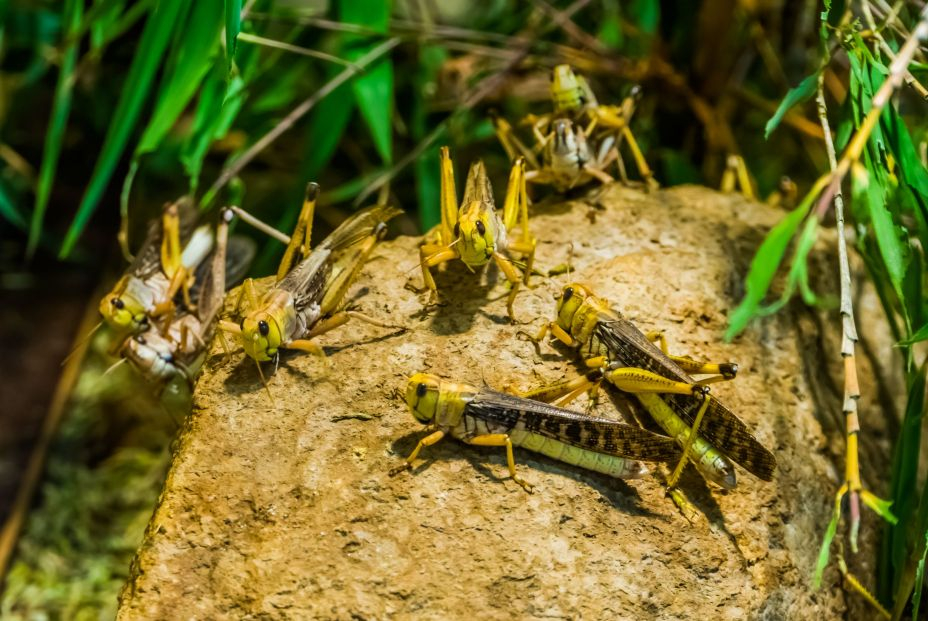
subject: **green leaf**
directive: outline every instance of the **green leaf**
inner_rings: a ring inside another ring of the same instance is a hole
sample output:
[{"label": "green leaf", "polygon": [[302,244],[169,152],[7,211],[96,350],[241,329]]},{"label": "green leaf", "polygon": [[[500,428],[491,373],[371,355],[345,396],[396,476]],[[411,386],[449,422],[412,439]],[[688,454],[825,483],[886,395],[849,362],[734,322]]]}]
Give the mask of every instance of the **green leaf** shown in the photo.
[{"label": "green leaf", "polygon": [[62,56],[61,66],[55,91],[50,121],[46,131],[44,148],[36,194],[36,200],[29,229],[26,254],[30,258],[34,255],[43,228],[44,218],[56,172],[71,105],[73,88],[73,77],[80,40],[74,35],[80,26],[84,0],[68,0],[65,7],[65,19],[66,25],[65,38],[70,40]]},{"label": "green leaf", "polygon": [[898,345],[903,346],[909,346],[915,343],[928,340],[928,322],[911,335],[911,336],[899,342]]},{"label": "green leaf", "polygon": [[[881,255],[891,282],[901,302],[905,301],[903,282],[909,257],[908,248],[900,239],[900,230],[893,221],[892,215],[886,207],[884,192],[878,180],[874,180],[874,175],[870,172],[866,187],[855,193],[859,195],[865,195],[871,221]],[[864,177],[855,175],[855,182],[859,182]]]},{"label": "green leaf", "polygon": [[888,554],[894,573],[894,591],[909,558],[910,546],[909,534],[915,525],[918,475],[923,417],[925,404],[926,366],[922,365],[909,374],[907,389],[907,400],[903,420],[898,433],[893,452],[891,494],[893,513],[899,520],[886,534],[883,545]]},{"label": "green leaf", "polygon": [[629,7],[629,13],[638,27],[647,34],[652,35],[656,32],[660,19],[660,4],[659,0],[634,0]]},{"label": "green leaf", "polygon": [[[424,45],[419,48],[418,68],[414,83],[415,87],[410,126],[413,138],[417,141],[425,140],[429,132],[428,120],[430,100],[435,89],[440,69],[449,55],[445,47],[438,45]],[[437,139],[434,144],[420,155],[413,164],[415,177],[420,229],[425,232],[440,222],[440,186],[439,145]]]},{"label": "green leaf", "polygon": [[197,0],[187,20],[175,38],[165,74],[157,97],[155,110],[135,151],[137,157],[156,149],[189,103],[212,65],[212,57],[219,44],[221,25],[222,0]]},{"label": "green leaf", "polygon": [[191,190],[195,192],[198,186],[204,160],[213,141],[222,138],[227,132],[241,108],[245,99],[244,81],[240,75],[234,76],[228,81],[224,59],[216,59],[213,70],[206,78],[198,101],[191,131],[181,151],[180,159],[189,178]]},{"label": "green leaf", "polygon": [[746,280],[746,293],[744,298],[732,313],[725,337],[729,341],[743,330],[751,319],[758,315],[759,308],[781,263],[787,247],[807,213],[811,202],[811,194],[804,202],[780,221],[769,233],[759,248],[752,261]]},{"label": "green leaf", "polygon": [[928,533],[925,533],[924,541],[922,541],[923,550],[919,561],[917,565],[915,582],[914,583],[914,589],[912,597],[912,619],[916,619],[920,618],[918,614],[920,606],[920,602],[923,589],[924,581],[926,558],[928,555]]},{"label": "green leaf", "polygon": [[3,182],[2,178],[0,178],[0,215],[19,229],[25,230],[27,227],[26,219],[20,212],[16,206],[16,202]]},{"label": "green leaf", "polygon": [[830,553],[830,546],[836,534],[837,528],[841,514],[840,503],[836,503],[832,516],[825,533],[817,560],[813,580],[813,585],[815,589],[820,588],[824,571],[828,564]]},{"label": "green leaf", "polygon": [[241,30],[241,22],[242,4],[241,0],[224,0],[225,8],[225,29],[226,47],[227,71],[231,73],[235,55],[237,43],[237,37]]},{"label": "green leaf", "polygon": [[60,259],[69,256],[91,216],[95,210],[126,147],[143,106],[147,101],[151,83],[159,67],[166,48],[176,25],[181,22],[189,4],[183,0],[161,0],[149,17],[133,60],[119,101],[94,170],[75,217],[68,230],[59,253]]},{"label": "green leaf", "polygon": [[[393,63],[389,58],[383,58],[351,83],[361,114],[370,130],[375,147],[382,160],[387,164],[392,163],[392,125],[394,82]],[[342,0],[339,5],[342,22],[364,26],[374,32],[386,33],[388,25],[392,2],[380,0]],[[366,54],[375,46],[372,42],[361,45],[349,45],[345,55],[348,60],[354,61]],[[355,42],[359,38],[346,34],[346,41]]]},{"label": "green leaf", "polygon": [[789,90],[774,114],[768,121],[765,127],[765,139],[768,139],[771,133],[775,130],[789,110],[796,105],[807,100],[815,94],[819,75],[821,71],[820,69],[811,75],[805,78],[795,87]]},{"label": "green leaf", "polygon": [[306,150],[302,165],[301,180],[316,180],[330,160],[345,131],[354,108],[354,94],[347,83],[336,89],[319,103],[308,124],[306,143]]},{"label": "green leaf", "polygon": [[603,16],[601,25],[597,34],[597,39],[605,45],[615,49],[619,48],[622,44],[623,38],[621,30],[621,12],[618,0],[603,0]]}]

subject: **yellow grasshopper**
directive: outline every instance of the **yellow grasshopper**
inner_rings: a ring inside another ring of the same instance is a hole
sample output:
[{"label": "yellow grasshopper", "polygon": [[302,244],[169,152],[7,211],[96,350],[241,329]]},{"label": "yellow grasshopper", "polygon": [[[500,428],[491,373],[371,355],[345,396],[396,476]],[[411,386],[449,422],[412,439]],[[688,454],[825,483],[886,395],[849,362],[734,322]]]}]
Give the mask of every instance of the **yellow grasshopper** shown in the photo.
[{"label": "yellow grasshopper", "polygon": [[[705,478],[727,489],[735,487],[736,477],[731,459],[762,480],[771,481],[776,467],[775,457],[753,437],[743,422],[727,407],[709,394],[708,383],[735,378],[738,368],[734,363],[707,363],[667,353],[666,342],[661,333],[645,334],[611,307],[607,301],[594,295],[588,286],[572,283],[565,286],[557,300],[556,319],[546,324],[534,340],[540,341],[549,333],[566,345],[578,351],[588,366],[600,370],[600,377],[620,390],[634,395],[662,428],[682,446],[683,455],[668,481],[668,489],[673,492],[686,461],[690,460]],[[526,396],[564,404],[585,391],[595,388],[599,380],[588,375],[561,384],[529,392]],[[711,375],[697,382],[689,374]]]},{"label": "yellow grasshopper", "polygon": [[208,226],[196,226],[197,214],[189,198],[185,197],[173,203],[165,205],[161,219],[151,223],[143,245],[125,274],[101,301],[99,307],[105,323],[121,333],[136,333],[148,327],[150,318],[172,314],[174,310],[174,298],[179,291],[183,292],[185,304],[192,309],[189,290],[193,283],[193,273],[209,254],[213,245],[213,236]]},{"label": "yellow grasshopper", "polygon": [[432,446],[448,434],[472,445],[505,447],[509,472],[513,480],[530,493],[533,486],[517,475],[512,446],[520,446],[566,463],[617,478],[639,478],[649,471],[640,461],[663,461],[677,456],[680,452],[671,438],[613,420],[588,416],[561,408],[485,388],[447,381],[430,374],[418,373],[409,378],[405,393],[406,402],[415,419],[433,431],[421,439],[402,465],[392,470],[391,476],[410,468],[424,446]]},{"label": "yellow grasshopper", "polygon": [[[509,318],[515,322],[513,306],[521,281],[527,285],[533,266],[536,242],[530,232],[528,224],[528,201],[525,183],[525,160],[519,158],[512,167],[502,213],[497,212],[492,188],[482,161],[473,162],[468,174],[462,203],[458,206],[452,160],[448,147],[442,147],[440,156],[441,176],[441,222],[436,229],[437,235],[420,247],[420,263],[425,286],[430,292],[430,304],[437,302],[437,287],[430,269],[446,262],[459,258],[472,272],[493,260],[512,286],[506,303]],[[522,254],[526,259],[522,277],[509,255],[514,252]],[[522,223],[519,239],[513,239],[512,233],[518,223]]]},{"label": "yellow grasshopper", "polygon": [[244,276],[255,254],[255,245],[250,239],[239,237],[229,238],[228,228],[233,212],[228,209],[222,211],[216,233],[216,246],[205,270],[197,270],[197,282],[190,294],[196,304],[196,310],[183,309],[177,313],[164,331],[149,329],[127,339],[122,349],[122,355],[151,385],[161,388],[180,376],[191,386],[207,354],[207,349],[222,309],[226,289]]},{"label": "yellow grasshopper", "polygon": [[582,127],[576,127],[569,118],[559,118],[551,122],[551,135],[546,138],[542,148],[542,160],[539,166],[534,153],[518,137],[509,123],[500,117],[494,115],[493,122],[498,137],[511,160],[515,160],[520,156],[524,157],[530,170],[526,171],[526,180],[532,183],[550,185],[557,191],[562,193],[595,180],[605,184],[615,180],[606,171],[609,165],[617,159],[614,136],[604,136],[598,145],[591,145]]},{"label": "yellow grasshopper", "polygon": [[247,303],[247,312],[238,324],[226,320],[220,321],[220,329],[238,336],[246,354],[259,363],[275,359],[281,349],[296,349],[322,355],[322,349],[312,339],[355,318],[382,327],[395,327],[342,307],[345,295],[378,242],[386,231],[386,222],[400,213],[398,209],[387,206],[374,206],[353,214],[315,248],[310,251],[309,244],[319,186],[312,182],[308,187],[303,207],[279,268],[276,283],[259,298],[251,279],[244,281],[236,308],[240,308],[243,300]]},{"label": "yellow grasshopper", "polygon": [[[530,125],[536,141],[536,150],[543,150],[549,142],[555,138],[555,124],[558,119],[569,119],[592,147],[602,168],[606,167],[606,153],[610,153],[610,161],[614,158],[625,181],[624,166],[618,151],[623,140],[626,142],[641,176],[648,188],[656,188],[652,173],[629,126],[640,92],[637,86],[621,105],[601,105],[585,78],[575,73],[569,65],[563,64],[555,67],[552,73],[551,93],[553,112],[542,115],[527,115],[521,123]],[[601,182],[606,179],[601,176],[596,176]]]}]

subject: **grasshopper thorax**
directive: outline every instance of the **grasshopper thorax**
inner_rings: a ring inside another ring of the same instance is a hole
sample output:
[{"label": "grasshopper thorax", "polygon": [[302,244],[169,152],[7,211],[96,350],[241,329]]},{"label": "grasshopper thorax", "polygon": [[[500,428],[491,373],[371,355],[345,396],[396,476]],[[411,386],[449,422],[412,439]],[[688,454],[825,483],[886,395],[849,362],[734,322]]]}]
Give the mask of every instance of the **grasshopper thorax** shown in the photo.
[{"label": "grasshopper thorax", "polygon": [[552,74],[551,94],[555,113],[579,112],[584,106],[596,104],[591,91],[585,79],[575,73],[569,65],[564,64],[555,67]]}]

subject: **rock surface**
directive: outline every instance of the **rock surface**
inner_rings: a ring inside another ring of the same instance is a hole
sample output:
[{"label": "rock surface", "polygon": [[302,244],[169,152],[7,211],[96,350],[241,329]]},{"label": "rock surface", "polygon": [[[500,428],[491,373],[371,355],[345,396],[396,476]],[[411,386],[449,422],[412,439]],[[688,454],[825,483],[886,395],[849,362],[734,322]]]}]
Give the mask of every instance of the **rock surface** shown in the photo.
[{"label": "rock surface", "polygon": [[[494,269],[481,277],[456,264],[436,277],[445,305],[424,314],[423,299],[403,286],[422,283],[416,264],[418,238],[402,237],[381,245],[353,292],[354,303],[369,315],[410,326],[405,333],[354,323],[322,337],[329,359],[286,353],[268,381],[277,405],[270,404],[251,360],[226,361],[218,347],[197,387],[194,409],[177,442],[172,469],[121,599],[120,619],[384,619],[606,618],[627,619],[831,619],[847,614],[848,600],[837,572],[829,568],[823,588],[814,592],[810,582],[836,482],[835,448],[817,416],[809,378],[833,372],[835,364],[810,369],[806,343],[820,341],[796,317],[808,313],[799,304],[750,328],[731,344],[721,340],[728,312],[738,302],[749,260],[765,232],[783,212],[701,188],[685,187],[647,194],[613,185],[592,201],[539,206],[532,221],[540,270],[566,262],[572,241],[572,279],[586,282],[644,329],[664,329],[673,352],[742,365],[737,380],[713,388],[779,458],[774,482],[764,483],[739,469],[739,485],[732,493],[709,487],[688,467],[681,486],[702,513],[693,525],[681,516],[654,478],[625,482],[580,470],[516,448],[517,468],[537,488],[530,496],[508,478],[502,449],[470,447],[449,438],[423,451],[419,468],[391,479],[387,473],[412,450],[422,431],[395,393],[416,370],[472,383],[525,388],[577,372],[573,362],[547,344],[538,352],[518,332],[533,332],[554,313],[552,297],[567,277],[539,278],[516,299],[516,315],[528,325],[510,325],[506,317],[504,284]],[[603,398],[598,415],[620,416],[613,401]],[[839,394],[822,397],[840,413]]]}]

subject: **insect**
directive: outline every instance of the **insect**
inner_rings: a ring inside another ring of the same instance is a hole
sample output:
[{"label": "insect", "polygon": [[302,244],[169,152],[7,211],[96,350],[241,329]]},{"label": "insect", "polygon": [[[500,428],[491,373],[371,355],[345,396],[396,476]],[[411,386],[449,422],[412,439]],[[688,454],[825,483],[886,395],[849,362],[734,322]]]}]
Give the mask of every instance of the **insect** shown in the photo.
[{"label": "insect", "polygon": [[150,223],[145,241],[126,273],[100,302],[99,309],[105,323],[122,333],[136,333],[148,327],[150,318],[168,315],[174,312],[174,299],[178,291],[182,291],[187,308],[193,308],[188,292],[194,281],[192,274],[212,250],[213,238],[208,226],[196,226],[197,214],[189,198],[185,197],[173,203],[165,205],[161,219]]},{"label": "insect", "polygon": [[[512,167],[502,213],[497,212],[492,188],[482,160],[472,164],[467,177],[463,199],[459,207],[457,202],[453,166],[448,147],[442,147],[440,156],[441,176],[441,223],[436,228],[438,236],[420,247],[420,261],[425,287],[430,290],[430,304],[437,302],[437,287],[430,268],[458,258],[473,272],[493,260],[512,286],[506,303],[510,320],[515,321],[513,306],[521,281],[527,285],[532,269],[536,243],[530,232],[528,224],[528,202],[525,183],[525,160],[519,158]],[[510,253],[519,253],[526,258],[522,277],[510,257]],[[517,224],[521,222],[521,234],[517,240],[510,237]]]},{"label": "insect", "polygon": [[524,156],[530,169],[526,173],[526,181],[534,183],[550,185],[558,192],[564,192],[583,185],[593,180],[598,180],[603,183],[611,183],[615,179],[604,171],[617,157],[617,152],[612,148],[616,142],[613,136],[604,136],[594,151],[586,136],[582,127],[575,127],[572,121],[566,118],[555,119],[552,123],[552,133],[542,148],[542,164],[538,165],[533,152],[524,145],[515,134],[511,126],[502,117],[494,116],[493,121],[496,132],[510,159],[516,159],[519,155]]},{"label": "insect", "polygon": [[[624,166],[618,151],[623,140],[627,143],[641,177],[649,188],[655,188],[657,184],[636,140],[629,127],[641,91],[636,86],[620,105],[601,105],[585,78],[575,73],[569,65],[557,65],[552,72],[551,93],[553,112],[542,115],[527,115],[521,123],[530,125],[536,142],[535,150],[543,150],[556,136],[556,121],[568,118],[591,146],[597,145],[595,163],[599,165],[589,169],[603,171],[612,159],[616,160],[623,180],[625,180]],[[606,178],[594,175],[602,181]],[[611,159],[606,161],[607,152]]]},{"label": "insect", "polygon": [[220,329],[238,336],[246,354],[258,362],[273,360],[281,348],[302,350],[321,355],[323,351],[312,339],[341,325],[353,318],[383,327],[394,327],[355,311],[342,308],[343,299],[372,251],[385,232],[386,222],[402,212],[394,207],[376,206],[362,210],[352,215],[310,252],[309,245],[313,217],[319,186],[311,182],[308,187],[303,207],[279,268],[277,282],[259,298],[251,279],[245,280],[236,307],[240,309],[243,297],[249,309],[239,324],[224,320],[220,322]]},{"label": "insect", "polygon": [[671,438],[612,420],[588,416],[550,405],[487,389],[443,380],[433,374],[417,373],[408,380],[404,398],[413,415],[421,423],[435,430],[420,440],[403,465],[391,471],[391,476],[410,468],[424,446],[432,446],[448,434],[471,445],[505,447],[509,472],[514,481],[530,493],[534,487],[516,474],[513,446],[520,446],[570,464],[618,478],[637,478],[647,473],[647,467],[640,461],[663,461],[679,455],[679,450]]},{"label": "insect", "polygon": [[[573,283],[566,285],[558,299],[556,320],[545,325],[535,339],[539,342],[549,332],[558,340],[579,352],[589,367],[600,369],[603,378],[621,390],[633,394],[649,412],[658,424],[683,447],[683,456],[668,481],[668,488],[673,491],[688,457],[707,479],[729,490],[737,484],[732,460],[762,480],[770,481],[776,466],[775,457],[754,438],[740,419],[723,404],[709,395],[708,383],[734,378],[738,369],[734,363],[705,363],[681,356],[672,356],[666,353],[666,342],[660,333],[645,334],[582,284]],[[597,384],[586,376],[556,386],[534,391],[529,395],[549,400],[561,397],[561,402],[567,401]],[[712,376],[700,381],[692,380],[691,374]]]},{"label": "insect", "polygon": [[227,209],[222,212],[216,234],[216,246],[209,261],[203,263],[197,271],[196,284],[190,294],[196,305],[195,311],[181,309],[164,332],[152,329],[130,337],[123,346],[122,354],[149,383],[156,386],[164,386],[179,376],[191,385],[207,353],[207,347],[215,329],[228,286],[237,281],[244,275],[255,254],[254,242],[246,238],[228,236],[228,228],[233,212]]}]

